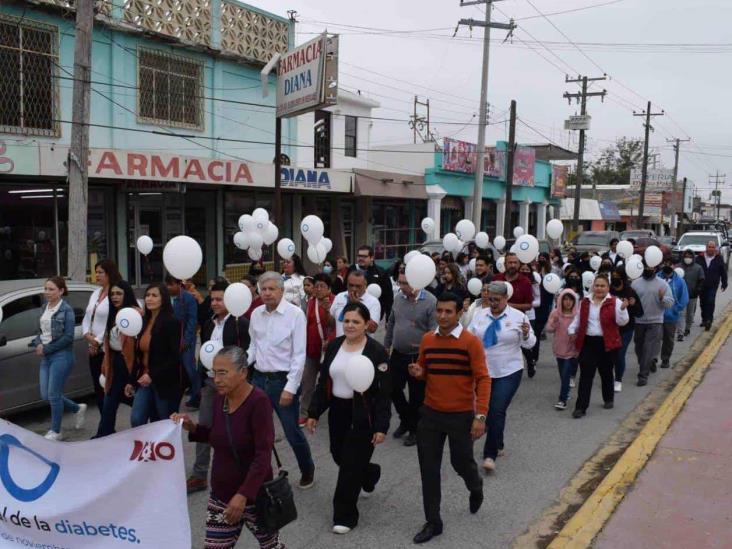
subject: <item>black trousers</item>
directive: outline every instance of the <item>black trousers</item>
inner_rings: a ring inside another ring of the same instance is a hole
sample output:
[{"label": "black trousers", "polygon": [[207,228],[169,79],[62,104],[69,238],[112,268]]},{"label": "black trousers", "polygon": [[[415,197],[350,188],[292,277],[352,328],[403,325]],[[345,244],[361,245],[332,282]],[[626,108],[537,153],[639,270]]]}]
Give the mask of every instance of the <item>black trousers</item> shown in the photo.
[{"label": "black trousers", "polygon": [[603,402],[614,402],[614,366],[617,354],[617,350],[605,352],[603,336],[586,336],[579,359],[580,369],[580,376],[578,394],[575,409],[585,411],[589,405],[595,372],[598,371],[601,377]]},{"label": "black trousers", "polygon": [[103,408],[104,398],[104,391],[99,382],[99,378],[101,374],[101,368],[104,357],[104,352],[100,352],[93,356],[89,356],[89,369],[93,384],[98,410],[101,412]]},{"label": "black trousers", "polygon": [[464,481],[469,491],[481,490],[483,481],[478,472],[477,465],[473,456],[473,442],[470,431],[474,416],[474,412],[445,413],[423,406],[417,432],[417,442],[422,484],[423,502],[426,521],[436,526],[443,526],[440,514],[441,492],[441,466],[445,439],[449,444],[451,465]]},{"label": "black trousers", "polygon": [[375,447],[371,443],[373,431],[368,424],[353,424],[353,400],[332,397],[328,416],[331,454],[339,469],[335,493],[333,499],[333,524],[352,528],[357,525],[359,516],[357,505],[359,495],[362,488],[372,492],[380,474],[380,466],[370,462]]},{"label": "black trousers", "polygon": [[[392,399],[394,406],[400,418],[400,422],[409,432],[416,433],[419,416],[419,410],[423,403],[425,394],[425,382],[418,380],[409,374],[408,365],[416,360],[417,355],[403,354],[393,349],[389,363],[391,369],[393,386]],[[405,398],[404,389],[407,385],[410,399]]]}]

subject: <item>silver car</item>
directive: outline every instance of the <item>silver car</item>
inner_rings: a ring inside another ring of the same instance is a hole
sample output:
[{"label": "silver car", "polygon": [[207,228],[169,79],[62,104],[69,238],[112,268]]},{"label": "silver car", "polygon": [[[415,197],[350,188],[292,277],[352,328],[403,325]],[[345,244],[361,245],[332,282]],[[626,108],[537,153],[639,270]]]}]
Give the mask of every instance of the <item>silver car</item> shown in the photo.
[{"label": "silver car", "polygon": [[[40,400],[39,381],[39,367],[40,359],[29,345],[39,328],[39,321],[43,299],[43,287],[45,279],[0,281],[0,307],[3,313],[0,325],[0,416],[39,406],[45,404]],[[74,309],[76,323],[74,347],[74,366],[64,388],[64,394],[70,397],[76,397],[92,393],[93,389],[88,366],[87,343],[82,339],[81,324],[91,294],[97,287],[92,284],[67,281],[69,292],[64,298]]]}]

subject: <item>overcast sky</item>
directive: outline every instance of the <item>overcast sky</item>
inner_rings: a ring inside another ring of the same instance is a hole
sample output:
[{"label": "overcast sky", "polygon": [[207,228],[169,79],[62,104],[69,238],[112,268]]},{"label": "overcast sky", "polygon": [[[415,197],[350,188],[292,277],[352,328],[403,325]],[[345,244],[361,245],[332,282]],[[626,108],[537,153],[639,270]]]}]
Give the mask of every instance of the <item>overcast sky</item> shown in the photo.
[{"label": "overcast sky", "polygon": [[[608,90],[605,103],[596,98],[587,103],[592,119],[588,152],[592,157],[619,136],[643,138],[642,119],[631,115],[653,101],[653,112],[666,111],[666,116],[654,118],[651,147],[660,153],[660,162],[667,167],[673,167],[673,152],[666,139],[691,137],[694,141],[682,144],[679,176],[692,178],[701,193],[708,194],[710,172],[729,173],[727,188],[732,189],[732,114],[729,107],[731,76],[728,69],[732,55],[732,0],[506,0],[494,3],[493,20],[503,22],[514,16],[519,26],[512,44],[501,44],[506,31],[492,30],[488,96],[492,121],[504,120],[511,99],[517,99],[519,117],[544,135],[539,135],[522,123],[517,126],[518,141],[525,143],[553,142],[576,149],[576,136],[562,130],[563,119],[579,110],[575,103],[570,107],[562,95],[565,91],[578,92],[577,84],[565,84],[564,73],[600,76],[606,71],[612,80],[593,84],[591,91]],[[484,19],[483,6],[459,7],[459,0],[371,0],[363,2],[327,0],[269,0],[264,8],[284,16],[289,9],[298,11],[298,44],[325,29],[340,34],[340,82],[347,90],[359,89],[383,105],[374,115],[406,120],[412,110],[413,95],[431,99],[431,120],[470,123],[465,127],[455,124],[433,124],[439,134],[477,142],[477,111],[479,103],[483,29],[462,27],[455,39],[450,38],[459,18]],[[412,133],[406,123],[374,121],[372,144],[412,142]],[[489,128],[487,143],[507,137],[506,123]],[[552,15],[547,14],[587,7],[574,12]],[[568,41],[567,37],[582,49],[582,54]],[[726,199],[732,200],[732,191],[725,192]],[[551,21],[539,15],[531,3]],[[396,33],[387,30],[418,31]]]}]

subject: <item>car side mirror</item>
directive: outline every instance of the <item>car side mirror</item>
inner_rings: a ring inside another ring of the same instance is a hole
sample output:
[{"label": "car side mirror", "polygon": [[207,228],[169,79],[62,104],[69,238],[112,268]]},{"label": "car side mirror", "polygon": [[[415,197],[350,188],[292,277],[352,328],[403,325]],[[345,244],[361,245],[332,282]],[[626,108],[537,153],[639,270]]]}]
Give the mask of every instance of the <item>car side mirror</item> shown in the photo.
[{"label": "car side mirror", "polygon": [[4,336],[0,336],[0,347],[3,347],[7,345],[7,337],[3,335]]}]

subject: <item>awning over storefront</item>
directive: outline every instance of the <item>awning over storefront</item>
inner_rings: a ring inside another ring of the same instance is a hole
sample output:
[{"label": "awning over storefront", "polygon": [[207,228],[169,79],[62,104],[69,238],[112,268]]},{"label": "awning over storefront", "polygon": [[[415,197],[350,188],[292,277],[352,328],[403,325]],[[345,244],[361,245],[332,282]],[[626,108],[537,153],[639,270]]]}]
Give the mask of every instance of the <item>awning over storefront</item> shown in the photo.
[{"label": "awning over storefront", "polygon": [[354,169],[355,179],[355,196],[370,196],[392,198],[427,200],[428,197],[423,176],[400,173],[369,170]]},{"label": "awning over storefront", "polygon": [[[599,203],[597,200],[589,199],[581,199],[580,206],[580,212],[579,219],[584,221],[603,220],[603,218]],[[561,207],[561,219],[566,220],[573,219],[574,207],[574,198],[567,198],[562,200]]]}]

